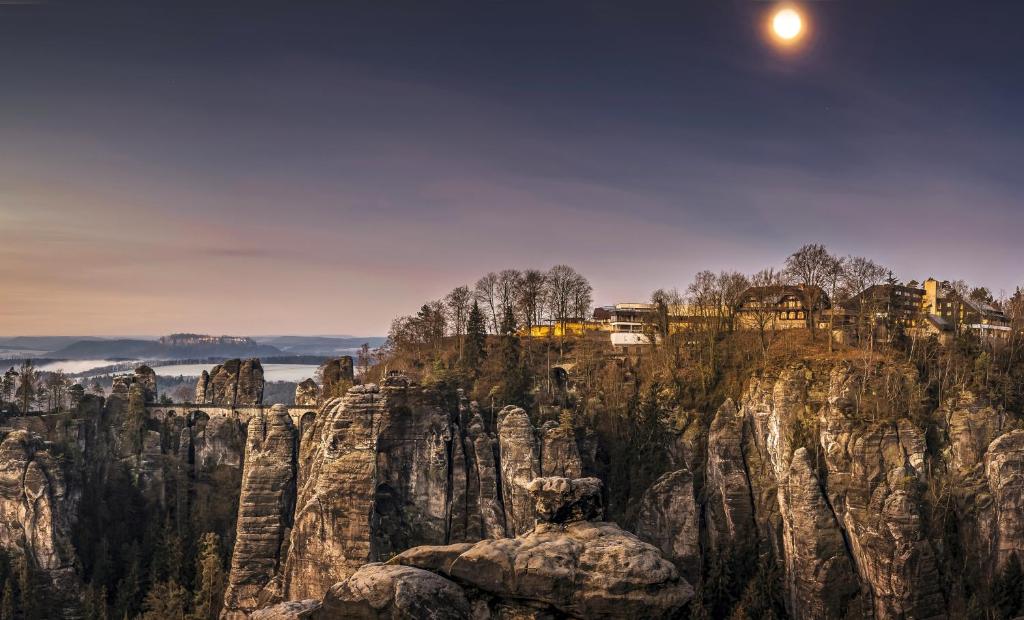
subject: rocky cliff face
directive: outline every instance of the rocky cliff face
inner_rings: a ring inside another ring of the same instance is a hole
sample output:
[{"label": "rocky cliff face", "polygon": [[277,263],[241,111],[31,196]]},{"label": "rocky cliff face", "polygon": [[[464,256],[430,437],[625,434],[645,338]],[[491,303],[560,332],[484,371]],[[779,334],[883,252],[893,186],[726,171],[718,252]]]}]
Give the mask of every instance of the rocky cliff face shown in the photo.
[{"label": "rocky cliff face", "polygon": [[282,548],[291,523],[295,499],[297,433],[285,407],[276,404],[269,412],[249,420],[235,543],[224,601],[225,617],[240,617],[270,602],[280,600],[283,588],[279,578],[279,565],[282,558]]},{"label": "rocky cliff face", "polygon": [[349,355],[326,361],[320,368],[320,373],[322,380],[321,392],[325,399],[343,396],[348,387],[352,385],[354,377],[354,369],[353,360]]},{"label": "rocky cliff face", "polygon": [[440,394],[395,375],[380,385],[355,386],[342,398],[327,402],[300,448],[298,477],[300,485],[290,549],[283,573],[286,595],[293,599],[320,597],[332,585],[348,577],[366,562],[385,560],[410,547],[494,538],[533,529],[536,508],[528,492],[529,483],[542,473],[541,447],[546,444],[548,471],[577,473],[581,470],[579,454],[572,436],[554,427],[538,433],[524,410],[510,407],[499,412],[496,437],[487,432],[476,406],[465,401],[446,403]]},{"label": "rocky cliff face", "polygon": [[313,379],[306,379],[296,385],[294,400],[294,405],[302,405],[315,407],[320,403],[320,388]]},{"label": "rocky cliff face", "polygon": [[6,436],[0,446],[0,547],[12,556],[26,562],[32,571],[43,575],[51,592],[63,600],[63,606],[69,609],[79,595],[81,583],[75,569],[77,560],[71,538],[71,528],[76,509],[77,496],[66,486],[64,472],[43,441],[25,431],[14,431]]},{"label": "rocky cliff face", "polygon": [[208,374],[205,370],[198,379],[195,392],[196,404],[209,404],[228,407],[254,405],[261,404],[263,399],[264,381],[263,369],[259,359],[253,358],[245,360],[233,359],[215,366]]},{"label": "rocky cliff face", "polygon": [[330,588],[320,606],[301,604],[313,618],[449,618],[453,619],[526,618],[650,618],[670,616],[691,598],[694,590],[654,548],[612,524],[587,519],[601,519],[600,483],[595,479],[538,478],[530,486],[530,494],[544,520],[520,537],[436,547],[416,547],[401,553],[386,564],[372,563],[362,566],[347,579]]}]

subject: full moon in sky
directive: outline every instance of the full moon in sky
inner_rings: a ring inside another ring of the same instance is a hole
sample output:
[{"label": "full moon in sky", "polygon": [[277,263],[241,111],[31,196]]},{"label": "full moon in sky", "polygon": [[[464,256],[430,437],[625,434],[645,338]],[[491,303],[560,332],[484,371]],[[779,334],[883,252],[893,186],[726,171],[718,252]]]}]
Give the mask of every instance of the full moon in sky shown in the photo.
[{"label": "full moon in sky", "polygon": [[791,8],[783,8],[774,15],[772,22],[772,28],[775,34],[781,39],[785,41],[791,41],[800,35],[803,28],[803,22],[799,13]]}]

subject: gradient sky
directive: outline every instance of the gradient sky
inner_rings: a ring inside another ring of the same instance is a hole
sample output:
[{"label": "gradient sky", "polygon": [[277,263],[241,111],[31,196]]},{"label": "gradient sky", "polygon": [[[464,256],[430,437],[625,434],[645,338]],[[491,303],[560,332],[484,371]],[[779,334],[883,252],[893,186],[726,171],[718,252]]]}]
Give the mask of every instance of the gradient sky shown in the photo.
[{"label": "gradient sky", "polygon": [[754,270],[780,262],[803,242],[822,241],[837,253],[866,254],[909,278],[962,278],[998,292],[1024,283],[1024,2],[848,1],[804,2],[812,33],[799,53],[782,53],[766,43],[760,29],[772,3],[734,0],[655,2],[215,2],[0,2],[0,334],[157,334],[180,331],[244,334],[384,333],[391,319],[489,270],[571,264],[591,279],[598,304],[645,299],[654,287],[684,287],[700,268]]}]

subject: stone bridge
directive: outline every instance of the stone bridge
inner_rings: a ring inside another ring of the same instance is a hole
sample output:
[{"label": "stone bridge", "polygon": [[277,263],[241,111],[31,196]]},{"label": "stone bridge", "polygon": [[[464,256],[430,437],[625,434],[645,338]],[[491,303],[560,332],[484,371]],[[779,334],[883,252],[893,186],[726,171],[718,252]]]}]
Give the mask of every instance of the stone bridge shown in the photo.
[{"label": "stone bridge", "polygon": [[[209,417],[226,417],[238,420],[243,423],[247,423],[251,417],[265,411],[269,411],[273,405],[242,405],[233,407],[210,404],[178,403],[165,405],[154,403],[146,404],[146,410],[148,417],[161,420],[171,417],[182,415],[193,416],[199,412]],[[296,428],[301,430],[315,419],[317,407],[310,405],[285,405]]]}]

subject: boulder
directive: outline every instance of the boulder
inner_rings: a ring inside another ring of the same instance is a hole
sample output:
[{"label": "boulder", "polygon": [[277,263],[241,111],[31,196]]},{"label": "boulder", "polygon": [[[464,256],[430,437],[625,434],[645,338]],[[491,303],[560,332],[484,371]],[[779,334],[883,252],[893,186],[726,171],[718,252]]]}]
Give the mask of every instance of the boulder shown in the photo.
[{"label": "boulder", "polygon": [[381,620],[469,620],[471,616],[470,604],[463,590],[453,582],[432,572],[407,566],[372,563],[364,566],[344,581],[331,587],[325,597],[316,617],[324,619]]},{"label": "boulder", "polygon": [[603,518],[603,503],[601,495],[601,481],[596,478],[571,479],[560,477],[545,477],[532,480],[526,487],[534,503],[534,509],[538,522],[555,523],[564,523],[587,520],[599,520]]},{"label": "boulder", "polygon": [[610,523],[574,521],[566,524],[541,523],[530,533],[514,539],[485,540],[470,546],[410,550],[395,559],[403,565],[435,571],[468,588],[472,598],[480,596],[489,601],[489,613],[481,618],[498,618],[503,603],[527,603],[530,609],[555,611],[573,618],[654,618],[667,617],[684,605],[693,595],[693,589],[657,549]]}]

